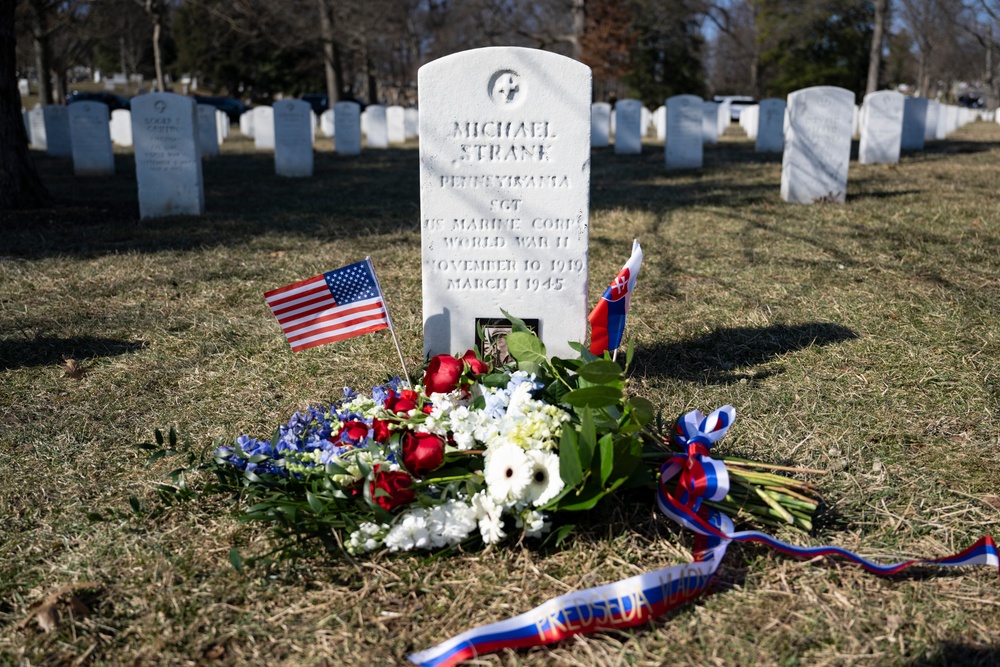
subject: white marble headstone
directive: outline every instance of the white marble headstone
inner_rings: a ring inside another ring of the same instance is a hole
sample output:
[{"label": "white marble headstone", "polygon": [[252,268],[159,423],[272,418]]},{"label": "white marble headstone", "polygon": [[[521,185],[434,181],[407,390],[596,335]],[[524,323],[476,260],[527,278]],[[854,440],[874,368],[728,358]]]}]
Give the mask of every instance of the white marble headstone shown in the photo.
[{"label": "white marble headstone", "polygon": [[405,138],[409,140],[418,138],[419,118],[419,112],[417,108],[410,107],[405,109],[404,114],[404,122]]},{"label": "white marble headstone", "polygon": [[895,91],[879,91],[865,95],[861,123],[858,161],[862,164],[894,164],[899,162],[903,121],[905,96]]},{"label": "white marble headstone", "polygon": [[616,132],[614,138],[614,153],[619,154],[640,154],[642,149],[641,138],[642,102],[637,99],[623,99],[616,103],[614,112],[616,117]]},{"label": "white marble headstone", "polygon": [[313,175],[314,160],[313,151],[311,106],[308,102],[296,99],[276,101],[273,106],[275,142],[275,168],[277,176],[294,177],[308,177]]},{"label": "white marble headstone", "polygon": [[405,129],[405,110],[400,106],[390,106],[386,108],[386,116],[387,136],[389,144],[400,144],[405,143],[406,138]]},{"label": "white marble headstone", "polygon": [[335,136],[334,129],[334,109],[329,109],[320,114],[320,130],[324,137],[331,137]]},{"label": "white marble headstone", "polygon": [[230,127],[229,117],[226,113],[218,109],[216,109],[215,115],[217,127],[217,139],[220,146],[228,136]]},{"label": "white marble headstone", "polygon": [[46,151],[48,155],[55,157],[69,157],[72,153],[68,107],[60,105],[48,105],[43,108],[47,146]]},{"label": "white marble headstone", "polygon": [[250,109],[242,113],[239,118],[239,125],[240,131],[245,137],[252,138],[254,137],[253,126],[255,115],[254,110]]},{"label": "white marble headstone", "polygon": [[199,145],[202,158],[215,157],[219,155],[218,127],[218,122],[216,118],[216,109],[214,106],[205,104],[197,104],[197,113]]},{"label": "white marble headstone", "polygon": [[771,98],[760,101],[756,107],[756,133],[755,152],[762,153],[781,153],[784,148],[784,122],[786,107],[785,100]]},{"label": "white marble headstone", "polygon": [[731,123],[731,101],[727,100],[719,104],[717,119],[717,136],[722,136]]},{"label": "white marble headstone", "polygon": [[253,133],[255,144],[255,148],[259,150],[273,150],[275,146],[274,129],[274,119],[273,108],[270,106],[260,106],[253,109]]},{"label": "white marble headstone", "polygon": [[386,113],[386,108],[381,105],[371,105],[365,108],[366,126],[366,144],[368,148],[377,149],[383,149],[388,147],[388,133]]},{"label": "white marble headstone", "polygon": [[831,86],[817,86],[793,92],[787,98],[787,122],[782,164],[781,193],[782,199],[787,202],[810,204],[822,201],[841,204],[846,201],[848,170],[850,158],[854,93],[848,90]]},{"label": "white marble headstone", "polygon": [[335,152],[344,155],[358,155],[361,151],[360,105],[351,101],[344,101],[334,104],[334,121],[335,129],[334,133]]},{"label": "white marble headstone", "polygon": [[78,176],[99,175],[109,175],[114,173],[114,159],[110,131],[110,117],[107,105],[100,102],[88,101],[80,101],[68,106],[74,174]]},{"label": "white marble headstone", "polygon": [[703,99],[694,95],[678,95],[666,99],[665,112],[666,133],[665,146],[665,160],[666,168],[673,169],[702,168],[703,164]]},{"label": "white marble headstone", "polygon": [[21,96],[28,96],[30,93],[30,89],[29,80],[23,78],[18,80],[18,91]]},{"label": "white marble headstone", "polygon": [[502,317],[501,308],[527,321],[538,320],[539,334],[551,355],[571,355],[570,341],[585,341],[587,328],[591,70],[585,65],[554,53],[518,47],[490,47],[450,55],[420,67],[418,78],[420,101],[420,172],[423,284],[424,350],[429,354],[461,352],[474,346],[477,322]]},{"label": "white marble headstone", "polygon": [[197,125],[196,104],[192,98],[171,93],[151,93],[135,97],[131,101],[132,123],[140,212],[141,218],[175,215],[198,215],[204,212],[204,194]]},{"label": "white marble headstone", "polygon": [[704,143],[715,144],[718,138],[718,131],[719,103],[707,100],[703,102],[703,139]]},{"label": "white marble headstone", "polygon": [[592,104],[591,117],[591,143],[592,147],[606,147],[610,145],[610,130],[611,108],[610,104],[605,102],[600,102]]},{"label": "white marble headstone", "polygon": [[43,151],[47,150],[47,139],[44,112],[44,107],[37,106],[28,112],[29,134],[29,140],[32,147],[36,150]]},{"label": "white marble headstone", "polygon": [[937,100],[928,100],[928,104],[925,123],[925,142],[936,139],[938,119],[941,105]]},{"label": "white marble headstone", "polygon": [[662,105],[653,112],[653,121],[655,128],[656,138],[661,141],[665,141],[666,137],[666,106]]}]

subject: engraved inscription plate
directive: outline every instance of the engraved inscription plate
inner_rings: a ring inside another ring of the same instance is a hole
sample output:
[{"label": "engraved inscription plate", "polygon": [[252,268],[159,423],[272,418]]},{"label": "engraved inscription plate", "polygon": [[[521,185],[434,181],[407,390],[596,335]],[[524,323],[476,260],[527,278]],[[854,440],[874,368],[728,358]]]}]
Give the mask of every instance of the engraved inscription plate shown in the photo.
[{"label": "engraved inscription plate", "polygon": [[848,90],[831,86],[817,86],[793,92],[788,96],[781,184],[781,198],[787,202],[809,204],[819,202],[843,203],[846,199],[848,169],[850,157],[854,93]]},{"label": "engraved inscription plate", "polygon": [[538,318],[540,335],[551,354],[572,355],[569,342],[586,340],[589,205],[591,73],[588,67],[557,54],[515,47],[493,47],[454,54],[425,65],[419,72],[420,110],[420,158],[424,348],[430,354],[463,352],[475,345],[476,319],[502,316],[501,308],[519,317]]}]

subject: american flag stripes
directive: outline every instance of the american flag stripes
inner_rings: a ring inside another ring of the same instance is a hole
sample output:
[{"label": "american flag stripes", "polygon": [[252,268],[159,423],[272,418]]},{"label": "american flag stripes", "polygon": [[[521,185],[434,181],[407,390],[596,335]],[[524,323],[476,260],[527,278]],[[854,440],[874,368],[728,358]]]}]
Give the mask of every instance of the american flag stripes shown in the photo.
[{"label": "american flag stripes", "polygon": [[295,352],[391,327],[382,295],[370,259],[362,261],[283,287],[265,293],[265,299],[292,348]]}]

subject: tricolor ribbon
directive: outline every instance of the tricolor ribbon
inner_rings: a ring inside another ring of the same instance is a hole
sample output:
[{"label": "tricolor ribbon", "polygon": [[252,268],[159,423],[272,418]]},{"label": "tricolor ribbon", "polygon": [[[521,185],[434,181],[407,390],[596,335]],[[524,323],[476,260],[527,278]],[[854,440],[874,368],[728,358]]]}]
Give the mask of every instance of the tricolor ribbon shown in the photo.
[{"label": "tricolor ribbon", "polygon": [[800,547],[785,543],[758,531],[735,531],[729,516],[702,504],[702,499],[719,500],[728,494],[729,478],[723,463],[708,456],[711,448],[726,432],[736,418],[733,406],[724,406],[706,417],[698,410],[685,414],[676,425],[674,440],[683,450],[666,461],[661,468],[657,500],[662,513],[696,534],[693,562],[666,568],[613,583],[562,595],[516,617],[472,629],[430,649],[409,655],[409,661],[425,667],[449,666],[480,655],[506,648],[520,648],[548,644],[576,635],[611,629],[621,629],[645,623],[697,597],[708,587],[731,542],[760,542],[793,557],[839,556],[855,562],[870,572],[884,576],[895,574],[914,565],[962,566],[985,565],[1000,569],[1000,555],[992,538],[987,535],[960,553],[942,558],[913,560],[886,565],[871,562],[849,551],[834,546]]}]

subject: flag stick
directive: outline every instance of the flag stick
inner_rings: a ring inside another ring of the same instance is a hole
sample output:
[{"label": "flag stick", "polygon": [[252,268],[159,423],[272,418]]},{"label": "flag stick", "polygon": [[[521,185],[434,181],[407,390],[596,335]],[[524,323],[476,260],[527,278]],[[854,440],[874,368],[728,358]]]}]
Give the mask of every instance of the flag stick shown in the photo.
[{"label": "flag stick", "polygon": [[371,257],[367,255],[366,259],[379,292],[382,296],[383,306],[385,309],[388,326],[399,357],[407,384],[411,389],[413,385],[407,371],[404,358],[392,322],[384,292],[382,292],[381,288]]}]

